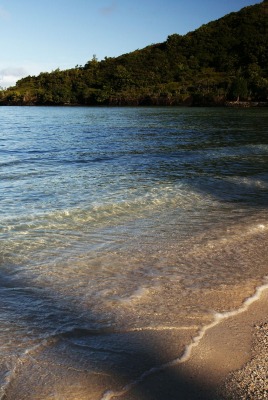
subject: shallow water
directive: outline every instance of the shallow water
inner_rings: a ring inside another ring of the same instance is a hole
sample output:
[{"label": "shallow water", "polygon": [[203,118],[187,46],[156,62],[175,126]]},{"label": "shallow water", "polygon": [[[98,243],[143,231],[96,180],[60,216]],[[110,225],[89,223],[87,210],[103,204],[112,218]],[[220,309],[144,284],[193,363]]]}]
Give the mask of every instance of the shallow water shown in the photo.
[{"label": "shallow water", "polygon": [[103,108],[1,107],[0,112],[0,205],[1,209],[0,230],[1,238],[0,271],[1,296],[0,323],[1,366],[0,377],[2,398],[13,399],[100,399],[105,391],[127,384],[151,368],[177,358],[199,329],[212,321],[214,312],[223,312],[239,308],[247,296],[251,296],[267,274],[268,200],[268,110],[264,109],[164,108]]}]

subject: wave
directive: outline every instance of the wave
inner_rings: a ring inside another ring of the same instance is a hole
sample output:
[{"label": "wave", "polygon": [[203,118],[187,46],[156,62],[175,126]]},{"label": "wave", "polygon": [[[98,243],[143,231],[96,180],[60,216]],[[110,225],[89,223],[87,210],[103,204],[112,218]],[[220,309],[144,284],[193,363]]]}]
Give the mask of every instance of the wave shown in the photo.
[{"label": "wave", "polygon": [[[99,200],[95,200],[88,204],[84,201],[79,207],[64,209],[56,209],[49,211],[36,210],[33,214],[16,215],[12,218],[7,216],[2,218],[0,226],[0,233],[3,237],[0,256],[6,263],[37,262],[45,262],[50,252],[55,260],[57,256],[61,258],[66,256],[65,249],[76,253],[76,257],[82,253],[102,247],[109,248],[115,244],[117,240],[124,240],[124,230],[129,235],[135,236],[147,223],[152,228],[158,224],[158,219],[168,213],[172,213],[181,226],[192,224],[197,226],[197,219],[210,206],[216,210],[216,204],[211,196],[196,192],[184,183],[179,185],[157,185],[147,190],[143,188],[133,188],[124,192],[114,193],[110,199],[107,194]],[[194,221],[188,216],[195,209]]]},{"label": "wave", "polygon": [[185,210],[195,206],[205,206],[214,202],[209,196],[204,196],[192,190],[186,185],[179,185],[176,187],[169,185],[158,188],[152,188],[141,193],[136,189],[129,190],[126,196],[124,192],[113,195],[114,201],[104,198],[99,201],[94,201],[89,205],[83,203],[80,207],[65,209],[54,210],[50,212],[37,211],[33,214],[21,215],[11,218],[7,217],[3,217],[0,232],[3,234],[9,233],[28,234],[30,231],[55,230],[68,232],[70,230],[74,232],[81,229],[84,225],[93,224],[102,226],[109,225],[114,221],[117,223],[123,220],[128,220],[132,218],[140,218],[145,217],[148,212],[155,211],[165,208],[175,207],[182,210]]}]

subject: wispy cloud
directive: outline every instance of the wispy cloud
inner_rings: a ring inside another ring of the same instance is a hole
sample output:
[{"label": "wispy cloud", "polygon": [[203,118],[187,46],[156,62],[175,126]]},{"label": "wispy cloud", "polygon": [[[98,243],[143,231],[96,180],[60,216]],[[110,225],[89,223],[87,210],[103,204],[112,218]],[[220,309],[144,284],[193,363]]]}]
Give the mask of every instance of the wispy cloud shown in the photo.
[{"label": "wispy cloud", "polygon": [[10,14],[6,9],[1,6],[0,7],[0,19],[4,20],[8,20],[10,18]]},{"label": "wispy cloud", "polygon": [[27,71],[25,68],[21,67],[8,67],[0,70],[0,86],[3,87],[7,87],[15,85],[16,81],[23,77],[27,75]]},{"label": "wispy cloud", "polygon": [[1,70],[0,71],[0,76],[10,76],[19,77],[26,74],[27,72],[25,68],[21,67],[8,67]]},{"label": "wispy cloud", "polygon": [[111,4],[105,7],[100,8],[99,10],[101,14],[105,16],[110,15],[116,11],[117,7],[117,6],[116,2],[112,2]]}]

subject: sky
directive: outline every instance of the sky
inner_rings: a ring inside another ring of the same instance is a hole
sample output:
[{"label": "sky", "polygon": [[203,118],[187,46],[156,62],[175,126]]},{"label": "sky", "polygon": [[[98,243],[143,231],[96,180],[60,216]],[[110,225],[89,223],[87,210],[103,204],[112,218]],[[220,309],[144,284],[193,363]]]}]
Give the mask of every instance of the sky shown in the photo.
[{"label": "sky", "polygon": [[62,70],[85,64],[95,56],[101,61],[105,57],[115,57],[147,46],[153,43],[164,42],[168,35],[175,33],[182,35],[194,30],[204,24],[247,6],[263,2],[260,0],[93,0],[0,0],[0,35],[1,39],[0,62],[0,87],[5,88],[14,85],[17,80],[29,75],[37,75],[41,72],[50,72],[58,68]]}]

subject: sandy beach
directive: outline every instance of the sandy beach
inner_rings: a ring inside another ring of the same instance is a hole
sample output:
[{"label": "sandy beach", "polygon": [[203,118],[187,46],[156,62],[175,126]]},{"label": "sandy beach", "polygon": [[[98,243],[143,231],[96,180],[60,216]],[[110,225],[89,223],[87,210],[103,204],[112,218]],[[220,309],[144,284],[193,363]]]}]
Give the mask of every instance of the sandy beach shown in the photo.
[{"label": "sandy beach", "polygon": [[160,372],[152,371],[137,384],[132,387],[126,387],[120,392],[109,392],[102,398],[106,400],[118,398],[126,400],[148,400],[181,399],[185,400],[210,399],[220,400],[253,399],[267,399],[268,343],[268,325],[267,321],[268,309],[268,287],[264,284],[253,296],[246,300],[242,307],[235,311],[215,316],[215,321],[202,330],[194,339],[192,343],[180,360],[175,360],[168,367],[168,363]]},{"label": "sandy beach", "polygon": [[[7,391],[2,398],[6,400],[18,399],[17,394],[18,386],[25,392],[19,400],[46,400],[50,399],[87,400],[168,400],[249,400],[267,399],[268,343],[268,285],[266,284],[258,288],[255,293],[245,301],[241,307],[233,311],[215,315],[214,321],[207,325],[200,331],[178,331],[166,330],[155,332],[127,332],[123,334],[127,341],[135,341],[138,347],[137,362],[146,366],[149,342],[152,352],[161,354],[162,365],[155,360],[156,367],[146,369],[133,381],[126,373],[128,365],[121,365],[122,369],[111,371],[106,373],[92,374],[83,369],[79,363],[68,369],[64,376],[60,376],[57,367],[62,361],[61,353],[64,349],[55,337],[55,342],[47,347],[46,343],[33,352],[25,354],[14,371],[15,381],[11,376]],[[189,345],[185,350],[178,344],[192,334],[188,341]],[[51,362],[50,351],[58,351],[58,358]],[[176,346],[179,352],[177,360],[171,358]],[[112,337],[106,336],[105,340],[119,340]]]}]

